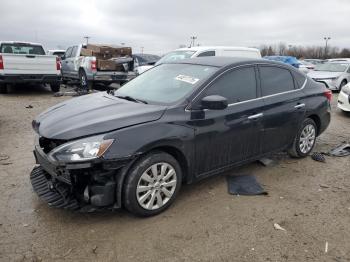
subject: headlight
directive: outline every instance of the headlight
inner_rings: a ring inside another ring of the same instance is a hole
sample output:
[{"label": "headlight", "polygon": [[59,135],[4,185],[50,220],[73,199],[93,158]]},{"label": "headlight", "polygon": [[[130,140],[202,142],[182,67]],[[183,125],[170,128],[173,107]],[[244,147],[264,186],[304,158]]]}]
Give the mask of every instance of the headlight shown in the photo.
[{"label": "headlight", "polygon": [[348,95],[350,95],[350,84],[346,84],[348,85],[343,86],[341,90],[342,92]]},{"label": "headlight", "polygon": [[112,139],[104,140],[103,138],[104,134],[99,136],[96,136],[82,139],[71,142],[66,143],[55,148],[48,154],[48,157],[55,161],[71,162],[91,160],[102,156],[106,151],[110,147],[114,140]]}]

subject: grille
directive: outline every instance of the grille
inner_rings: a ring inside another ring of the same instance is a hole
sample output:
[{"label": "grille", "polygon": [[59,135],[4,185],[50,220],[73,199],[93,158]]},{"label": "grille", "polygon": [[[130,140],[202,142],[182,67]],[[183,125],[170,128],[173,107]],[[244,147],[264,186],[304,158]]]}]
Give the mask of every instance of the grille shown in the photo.
[{"label": "grille", "polygon": [[66,141],[67,140],[50,139],[44,137],[40,137],[39,140],[39,144],[41,148],[42,148],[45,153],[48,153],[53,149],[60,145],[64,144]]}]

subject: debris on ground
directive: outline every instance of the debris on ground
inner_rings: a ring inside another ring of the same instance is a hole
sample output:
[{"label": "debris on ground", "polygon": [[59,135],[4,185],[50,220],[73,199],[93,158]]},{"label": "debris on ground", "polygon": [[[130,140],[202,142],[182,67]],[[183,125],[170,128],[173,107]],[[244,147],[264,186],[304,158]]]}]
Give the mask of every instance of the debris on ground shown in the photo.
[{"label": "debris on ground", "polygon": [[269,158],[262,158],[257,161],[262,164],[262,165],[266,167],[270,167],[275,165],[278,163],[274,160]]},{"label": "debris on ground", "polygon": [[328,242],[326,242],[325,245],[325,253],[329,252],[328,251]]},{"label": "debris on ground", "polygon": [[9,159],[9,156],[5,154],[0,154],[0,161],[6,160]]},{"label": "debris on ground", "polygon": [[63,257],[65,257],[69,255],[72,251],[74,249],[70,248],[68,251],[63,254]]},{"label": "debris on ground", "polygon": [[322,188],[329,188],[331,187],[325,184],[320,184],[319,186]]},{"label": "debris on ground", "polygon": [[286,229],[285,229],[278,224],[279,223],[274,223],[274,227],[277,231],[278,230],[286,231]]},{"label": "debris on ground", "polygon": [[316,152],[312,154],[311,158],[316,161],[322,162],[326,162],[325,155],[329,156],[340,157],[349,156],[350,154],[350,144],[346,142],[343,142],[343,143],[330,150],[329,152]]},{"label": "debris on ground", "polygon": [[92,252],[95,254],[97,254],[97,248],[98,248],[96,244],[92,249]]},{"label": "debris on ground", "polygon": [[311,156],[311,157],[313,160],[325,163],[326,161],[325,157],[323,153],[314,152]]},{"label": "debris on ground", "polygon": [[266,195],[268,194],[257,181],[254,175],[239,175],[237,176],[227,176],[228,188],[229,193],[235,195]]},{"label": "debris on ground", "polygon": [[339,145],[331,150],[329,151],[328,155],[333,156],[341,157],[345,156],[349,156],[350,154],[350,144],[345,142],[343,144]]},{"label": "debris on ground", "polygon": [[27,105],[29,106],[26,106],[24,107],[30,109],[34,107],[31,105]]}]

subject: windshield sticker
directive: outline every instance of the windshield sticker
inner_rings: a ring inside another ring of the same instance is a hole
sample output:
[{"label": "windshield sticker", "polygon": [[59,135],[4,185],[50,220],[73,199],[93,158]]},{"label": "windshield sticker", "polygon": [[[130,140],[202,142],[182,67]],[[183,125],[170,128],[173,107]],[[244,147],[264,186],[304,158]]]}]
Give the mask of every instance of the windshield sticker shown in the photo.
[{"label": "windshield sticker", "polygon": [[189,76],[183,75],[179,75],[175,77],[175,80],[177,80],[192,84],[192,85],[196,84],[199,80],[200,79]]}]

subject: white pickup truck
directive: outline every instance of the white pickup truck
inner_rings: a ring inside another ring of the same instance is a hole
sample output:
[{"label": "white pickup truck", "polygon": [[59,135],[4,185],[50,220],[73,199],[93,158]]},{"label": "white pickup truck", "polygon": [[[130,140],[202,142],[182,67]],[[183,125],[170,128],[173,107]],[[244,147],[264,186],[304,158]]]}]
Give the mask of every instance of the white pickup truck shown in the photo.
[{"label": "white pickup truck", "polygon": [[42,45],[33,43],[29,43],[8,41],[6,42],[0,42],[0,93],[7,93],[9,84],[10,85],[21,83],[31,83],[50,84],[51,90],[54,92],[58,92],[60,88],[61,78],[61,66],[59,58],[53,55],[46,55]]}]

